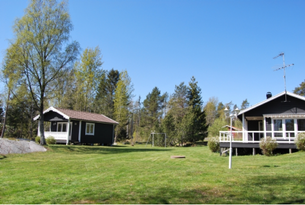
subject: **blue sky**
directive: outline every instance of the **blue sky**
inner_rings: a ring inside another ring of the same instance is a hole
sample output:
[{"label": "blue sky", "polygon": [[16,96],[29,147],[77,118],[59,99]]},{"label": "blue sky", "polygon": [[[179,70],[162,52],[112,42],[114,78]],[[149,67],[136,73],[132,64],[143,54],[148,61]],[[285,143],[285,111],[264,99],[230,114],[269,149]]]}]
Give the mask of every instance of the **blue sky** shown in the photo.
[{"label": "blue sky", "polygon": [[[140,94],[143,101],[156,85],[163,92],[172,94],[176,86],[183,82],[188,83],[194,75],[202,91],[202,99],[206,103],[210,97],[217,97],[219,101],[226,103],[231,101],[239,106],[245,98],[253,105],[265,99],[265,94],[269,91],[276,95],[284,90],[283,71],[273,71],[282,65],[282,58],[272,59],[280,53],[284,51],[286,64],[296,64],[286,69],[287,90],[292,92],[305,78],[305,0],[299,0],[197,0],[69,0],[69,10],[74,29],[71,33],[71,39],[78,41],[83,49],[99,46],[103,56],[103,69],[108,70],[112,68],[122,71],[127,70],[134,85],[134,93],[136,100]],[[15,38],[12,29],[14,21],[17,17],[22,17],[29,1],[23,0],[0,0],[0,64],[2,62],[5,51],[9,44],[7,40]],[[5,85],[0,84],[0,91]]]}]

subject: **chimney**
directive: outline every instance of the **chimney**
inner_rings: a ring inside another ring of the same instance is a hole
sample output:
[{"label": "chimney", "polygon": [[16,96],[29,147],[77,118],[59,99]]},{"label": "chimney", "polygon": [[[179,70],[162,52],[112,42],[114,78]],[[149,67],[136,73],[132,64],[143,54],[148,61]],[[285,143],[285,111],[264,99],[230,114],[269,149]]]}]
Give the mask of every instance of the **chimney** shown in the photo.
[{"label": "chimney", "polygon": [[266,97],[267,99],[271,97],[272,97],[272,93],[271,92],[267,92]]}]

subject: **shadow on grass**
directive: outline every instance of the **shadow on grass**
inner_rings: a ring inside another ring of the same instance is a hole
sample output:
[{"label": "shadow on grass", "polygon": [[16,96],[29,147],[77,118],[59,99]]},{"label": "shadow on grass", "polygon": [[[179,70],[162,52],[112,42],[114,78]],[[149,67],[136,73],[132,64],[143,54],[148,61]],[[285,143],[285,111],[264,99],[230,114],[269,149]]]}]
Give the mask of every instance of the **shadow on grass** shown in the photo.
[{"label": "shadow on grass", "polygon": [[[241,192],[239,195],[249,203],[257,203],[262,204],[260,203],[271,204],[304,204],[305,202],[305,175],[301,176],[281,176],[279,175],[274,177],[270,176],[262,176],[252,177],[247,180],[238,187]],[[236,200],[235,203],[239,203]]]},{"label": "shadow on grass", "polygon": [[87,146],[83,145],[79,146],[80,145],[75,146],[75,145],[70,146],[62,145],[51,145],[53,146],[49,146],[53,151],[60,152],[80,153],[85,154],[118,154],[122,153],[139,152],[158,152],[169,151],[172,149],[158,148],[141,148],[122,146],[102,146]]},{"label": "shadow on grass", "polygon": [[142,193],[131,191],[130,193],[124,194],[112,192],[105,193],[104,191],[102,195],[87,199],[78,200],[71,203],[76,203],[80,204],[84,201],[85,203],[89,201],[93,203],[102,204],[106,203],[109,204],[117,203],[128,204],[198,204],[211,203],[216,198],[215,202],[221,196],[220,192],[215,192],[215,190],[209,190],[208,191],[206,187],[205,190],[197,189],[179,190],[177,189],[161,187],[161,188],[152,190],[146,187],[146,189]]},{"label": "shadow on grass", "polygon": [[5,155],[1,155],[0,153],[0,160],[7,158]]}]

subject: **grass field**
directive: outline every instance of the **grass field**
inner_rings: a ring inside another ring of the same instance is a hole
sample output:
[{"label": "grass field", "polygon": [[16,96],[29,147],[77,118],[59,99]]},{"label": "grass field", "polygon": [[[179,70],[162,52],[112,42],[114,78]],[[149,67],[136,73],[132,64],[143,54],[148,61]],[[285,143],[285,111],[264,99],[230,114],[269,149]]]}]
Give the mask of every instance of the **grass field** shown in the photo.
[{"label": "grass field", "polygon": [[[3,156],[0,155],[0,204],[8,203],[12,204],[23,203],[123,203],[246,203],[305,203],[305,152],[301,152],[270,157],[258,155],[254,156],[243,156],[233,157],[232,169],[228,170],[228,157],[221,157],[216,153],[211,153],[206,146],[165,148],[157,148],[145,147],[144,145],[107,147],[97,146],[74,146],[54,145],[49,147],[49,151],[44,153],[19,154]],[[174,155],[185,155],[186,159],[170,159]]]}]

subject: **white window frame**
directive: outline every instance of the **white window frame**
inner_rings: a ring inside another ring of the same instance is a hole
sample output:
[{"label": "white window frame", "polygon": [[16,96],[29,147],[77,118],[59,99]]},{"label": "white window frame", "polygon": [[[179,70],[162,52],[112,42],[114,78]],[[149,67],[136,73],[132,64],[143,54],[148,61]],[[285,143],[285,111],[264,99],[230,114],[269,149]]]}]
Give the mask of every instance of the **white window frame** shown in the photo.
[{"label": "white window frame", "polygon": [[[57,122],[57,127],[56,128],[57,132],[67,132],[67,126],[68,128],[67,123],[68,122]],[[64,123],[66,126],[66,131],[63,131],[63,127]],[[60,123],[61,125],[61,130],[58,130],[58,127]]]},{"label": "white window frame", "polygon": [[[85,134],[86,135],[94,135],[95,131],[95,123],[86,123]],[[93,127],[93,131],[92,129],[93,132],[92,133],[88,132],[90,130],[87,130],[87,127],[92,125]]]},{"label": "white window frame", "polygon": [[[294,136],[297,136],[298,131],[299,132],[297,124],[297,119],[295,118],[272,118],[272,133],[273,137],[278,138],[283,138],[285,139],[290,138],[286,136],[288,132],[289,133],[294,132]],[[274,120],[282,120],[282,137],[275,137],[274,132],[278,132],[278,133],[281,131],[274,131]],[[293,120],[294,122],[294,131],[287,131],[286,126],[286,120]],[[295,137],[290,137],[293,138]]]}]

